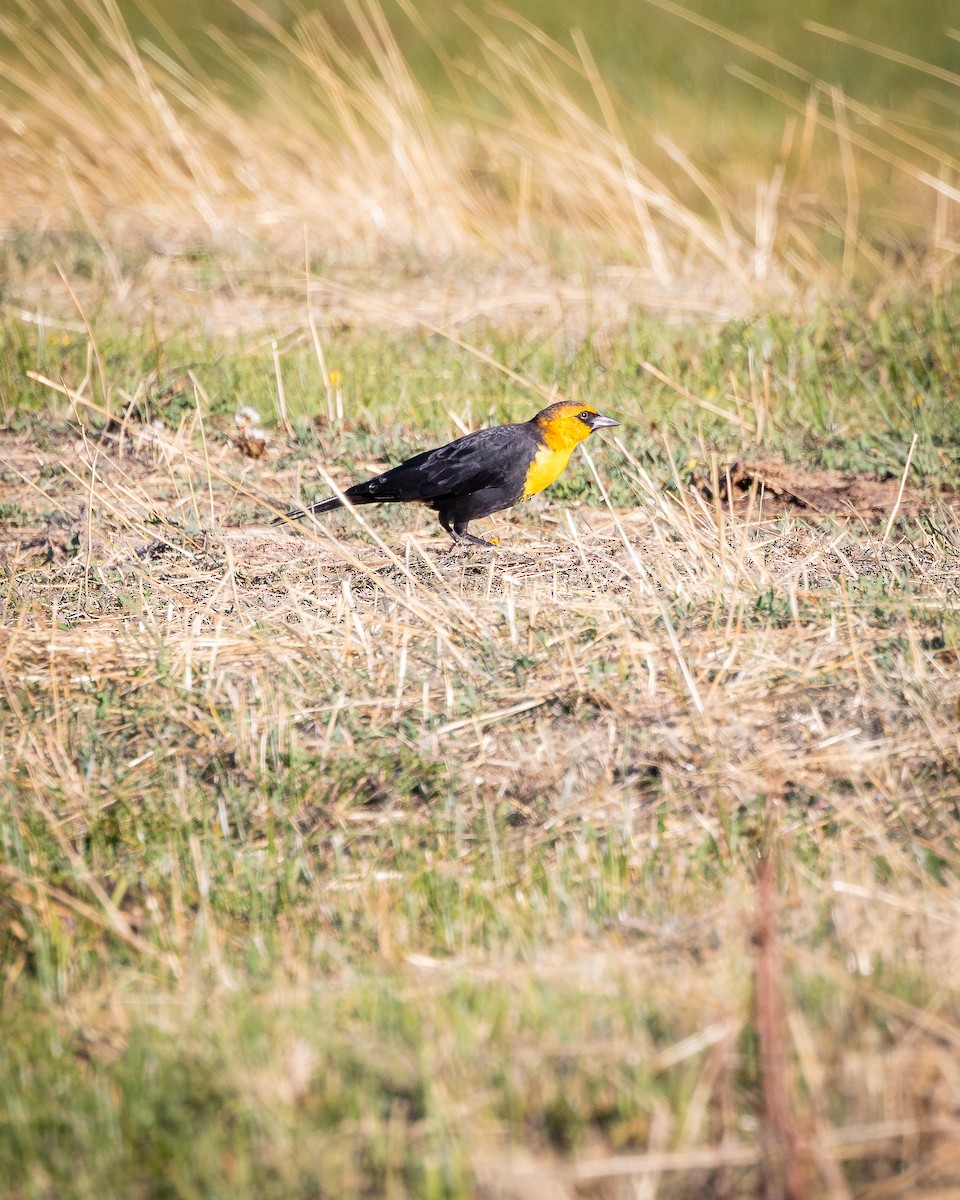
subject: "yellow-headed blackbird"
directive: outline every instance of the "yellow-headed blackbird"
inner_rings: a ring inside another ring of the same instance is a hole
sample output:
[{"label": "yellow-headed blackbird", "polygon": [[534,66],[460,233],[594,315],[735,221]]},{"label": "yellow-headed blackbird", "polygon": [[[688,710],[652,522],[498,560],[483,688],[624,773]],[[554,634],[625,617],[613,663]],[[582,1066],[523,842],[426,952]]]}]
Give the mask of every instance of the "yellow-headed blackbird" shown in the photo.
[{"label": "yellow-headed blackbird", "polygon": [[[419,454],[377,476],[347,488],[344,494],[352,505],[403,502],[425,502],[438,513],[440,524],[455,540],[486,546],[494,544],[468,533],[469,522],[516,505],[552,484],[566,467],[573,450],[595,430],[620,424],[589,406],[560,401],[544,409],[527,422],[503,425],[476,431],[440,447]],[[340,498],[332,497],[286,514],[274,522],[326,512],[343,506]]]}]

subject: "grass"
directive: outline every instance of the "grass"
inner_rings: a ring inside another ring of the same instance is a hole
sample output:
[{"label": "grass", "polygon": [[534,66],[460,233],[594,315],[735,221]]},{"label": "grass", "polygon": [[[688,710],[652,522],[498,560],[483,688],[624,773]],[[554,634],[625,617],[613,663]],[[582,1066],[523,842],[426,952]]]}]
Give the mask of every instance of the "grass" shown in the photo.
[{"label": "grass", "polygon": [[[291,32],[263,22],[262,56],[229,51],[233,71],[256,86],[238,108],[215,81],[135,44],[112,8],[85,2],[45,28],[28,5],[2,19],[20,50],[0,134],[0,175],[11,198],[0,263],[0,1193],[14,1197],[386,1197],[949,1196],[960,1186],[956,903],[960,646],[955,221],[949,140],[904,150],[909,108],[873,124],[823,82],[780,158],[683,189],[593,67],[589,51],[478,28],[449,81],[461,87],[455,112],[427,97],[375,8],[353,9],[350,38],[308,17]],[[483,524],[502,539],[496,554],[454,549],[423,510],[342,512],[294,529],[265,523],[276,512],[471,427],[525,416],[560,394],[593,403],[622,420],[541,499]],[[805,198],[805,153],[821,154],[818,199]],[[875,174],[863,137],[903,155]]]}]

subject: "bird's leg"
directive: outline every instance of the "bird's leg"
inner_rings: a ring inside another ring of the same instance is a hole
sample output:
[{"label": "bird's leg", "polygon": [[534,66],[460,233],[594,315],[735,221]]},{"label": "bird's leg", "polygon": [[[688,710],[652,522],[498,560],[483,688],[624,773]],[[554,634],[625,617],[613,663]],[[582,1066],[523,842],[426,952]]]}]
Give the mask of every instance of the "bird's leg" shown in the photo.
[{"label": "bird's leg", "polygon": [[466,542],[490,548],[499,545],[499,539],[492,541],[486,541],[469,533],[468,528],[469,522],[461,521],[451,523],[450,518],[438,513],[441,526],[452,538],[458,545]]},{"label": "bird's leg", "polygon": [[465,541],[477,545],[489,548],[495,547],[499,544],[499,540],[489,541],[476,536],[468,532],[468,522],[454,522],[453,526],[452,535],[456,541],[461,542]]}]

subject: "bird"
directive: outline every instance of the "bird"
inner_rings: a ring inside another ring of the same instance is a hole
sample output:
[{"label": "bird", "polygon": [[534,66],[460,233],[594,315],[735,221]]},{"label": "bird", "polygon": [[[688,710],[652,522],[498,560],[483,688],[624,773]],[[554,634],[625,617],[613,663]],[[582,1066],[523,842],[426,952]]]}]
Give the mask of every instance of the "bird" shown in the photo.
[{"label": "bird", "polygon": [[[489,547],[498,545],[468,532],[470,522],[512,507],[546,488],[564,472],[574,448],[598,429],[620,425],[618,421],[589,406],[563,400],[546,407],[528,421],[485,428],[416,455],[378,475],[345,489],[343,495],[350,504],[421,502],[437,512],[441,527],[457,542]],[[275,518],[273,524],[339,509],[345,501],[333,496]]]}]

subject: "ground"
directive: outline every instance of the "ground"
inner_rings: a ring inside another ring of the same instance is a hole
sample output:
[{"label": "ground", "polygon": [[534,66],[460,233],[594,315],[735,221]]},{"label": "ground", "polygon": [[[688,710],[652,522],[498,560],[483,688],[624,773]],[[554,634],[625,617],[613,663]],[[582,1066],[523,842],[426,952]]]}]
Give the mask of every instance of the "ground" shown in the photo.
[{"label": "ground", "polygon": [[[794,1153],[814,1178],[844,1177],[858,1195],[956,1184],[954,1112],[960,1092],[943,1046],[956,1038],[949,1002],[960,945],[953,936],[958,663],[956,516],[944,491],[745,456],[694,468],[679,488],[626,458],[614,467],[638,489],[633,506],[550,499],[493,519],[500,549],[454,548],[426,510],[333,513],[317,526],[269,526],[311,467],[275,429],[256,459],[227,422],[224,435],[150,426],[3,434],[2,560],[7,576],[4,722],[6,986],[21,1013],[8,1019],[3,1128],[26,1152],[32,1194],[58,1188],[69,1170],[76,1194],[94,1194],[109,1174],[135,1189],[169,1170],[203,1181],[208,1194],[377,1194],[390,1187],[425,1195],[621,1194],[621,1178],[657,1179],[664,1194],[743,1193],[764,1161],[753,1134],[777,1085],[801,1104]],[[38,1041],[56,1041],[57,1089],[37,1067]],[[761,898],[758,863],[776,870],[776,901]],[[773,1024],[759,1016],[763,972],[772,979]],[[159,1104],[169,1111],[171,1147],[156,1141]],[[776,935],[760,950],[756,929],[775,910]]]}]

